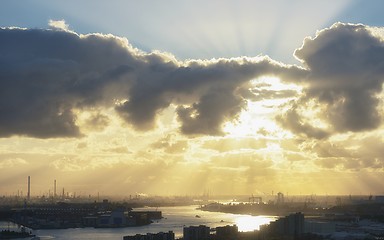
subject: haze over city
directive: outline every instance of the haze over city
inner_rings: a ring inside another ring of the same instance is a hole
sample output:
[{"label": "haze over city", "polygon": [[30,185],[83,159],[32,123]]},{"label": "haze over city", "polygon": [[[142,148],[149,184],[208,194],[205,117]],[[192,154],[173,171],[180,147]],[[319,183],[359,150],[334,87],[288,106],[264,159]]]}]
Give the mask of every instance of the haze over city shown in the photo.
[{"label": "haze over city", "polygon": [[58,188],[84,195],[119,195],[142,194],[154,195],[249,194],[261,195],[280,192],[292,194],[383,194],[384,166],[383,84],[384,80],[384,2],[378,0],[294,1],[174,1],[96,1],[2,0],[0,7],[0,196],[27,192],[27,177],[31,176],[31,195],[41,195],[53,190],[53,183],[56,178]]}]

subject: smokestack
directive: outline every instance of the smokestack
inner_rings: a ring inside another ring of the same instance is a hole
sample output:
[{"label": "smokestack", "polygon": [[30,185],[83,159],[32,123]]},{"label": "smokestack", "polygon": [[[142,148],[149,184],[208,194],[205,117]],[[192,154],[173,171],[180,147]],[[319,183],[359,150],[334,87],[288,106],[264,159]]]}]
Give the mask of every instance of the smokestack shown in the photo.
[{"label": "smokestack", "polygon": [[28,188],[27,199],[30,200],[30,176],[28,176]]},{"label": "smokestack", "polygon": [[54,197],[55,199],[57,195],[56,194],[56,178],[54,181]]}]

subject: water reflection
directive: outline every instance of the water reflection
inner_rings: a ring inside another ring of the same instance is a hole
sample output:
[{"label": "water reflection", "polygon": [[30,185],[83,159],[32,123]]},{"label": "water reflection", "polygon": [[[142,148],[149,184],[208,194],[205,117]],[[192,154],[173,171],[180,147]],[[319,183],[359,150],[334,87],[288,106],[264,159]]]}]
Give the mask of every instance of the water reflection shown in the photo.
[{"label": "water reflection", "polygon": [[274,217],[262,216],[251,216],[245,215],[247,216],[242,216],[238,217],[235,219],[235,223],[238,227],[238,230],[241,232],[246,232],[250,231],[259,230],[261,225],[269,224],[272,221],[276,219]]}]

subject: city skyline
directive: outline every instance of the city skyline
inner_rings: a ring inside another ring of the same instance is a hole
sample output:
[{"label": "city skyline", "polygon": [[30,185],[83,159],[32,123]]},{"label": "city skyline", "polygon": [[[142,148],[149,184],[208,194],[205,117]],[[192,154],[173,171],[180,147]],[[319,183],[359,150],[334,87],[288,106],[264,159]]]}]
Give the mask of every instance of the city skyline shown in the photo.
[{"label": "city skyline", "polygon": [[31,176],[31,197],[57,185],[57,193],[64,187],[78,193],[113,195],[147,194],[162,195],[198,195],[208,191],[214,194],[266,194],[281,192],[293,194],[383,194],[384,166],[383,84],[384,80],[384,18],[380,11],[384,4],[380,1],[359,1],[355,0],[331,1],[241,1],[237,3],[230,1],[164,1],[160,3],[120,1],[6,1],[1,2],[0,22],[0,195],[13,194],[19,190],[27,193],[27,177]]}]

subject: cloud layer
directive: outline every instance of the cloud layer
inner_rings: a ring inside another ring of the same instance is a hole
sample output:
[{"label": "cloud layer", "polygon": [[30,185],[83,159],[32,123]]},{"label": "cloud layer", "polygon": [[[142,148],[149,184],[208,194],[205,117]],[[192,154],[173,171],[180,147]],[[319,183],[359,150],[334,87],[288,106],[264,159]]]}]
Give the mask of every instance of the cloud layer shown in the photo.
[{"label": "cloud layer", "polygon": [[[300,59],[305,68],[279,63],[267,57],[180,61],[170,54],[156,52],[146,53],[132,47],[125,38],[121,38],[111,35],[95,34],[81,35],[69,30],[65,22],[61,21],[59,25],[51,23],[52,29],[0,28],[0,137],[22,135],[40,138],[65,137],[77,137],[82,135],[82,130],[77,122],[77,112],[91,108],[102,122],[98,121],[95,117],[87,122],[101,125],[108,124],[108,118],[96,111],[113,107],[120,117],[137,130],[147,131],[156,127],[156,120],[159,113],[171,106],[175,107],[181,133],[189,135],[223,135],[223,124],[236,119],[247,106],[247,101],[255,101],[294,95],[295,91],[275,92],[261,92],[250,89],[251,81],[258,77],[269,75],[279,77],[282,81],[291,82],[303,86],[303,94],[296,96],[296,100],[286,105],[284,111],[276,118],[281,125],[295,133],[316,138],[325,138],[334,132],[363,131],[377,128],[381,123],[380,94],[382,90],[384,67],[384,49],[383,40],[378,36],[372,34],[372,29],[364,25],[336,24],[329,28],[318,32],[315,38],[306,38],[302,47],[295,52],[296,57]],[[318,116],[325,124],[321,127],[315,126],[303,115],[308,109],[321,112]]]},{"label": "cloud layer", "polygon": [[[294,132],[302,132],[311,137],[320,138],[328,136],[330,132],[356,132],[376,129],[380,126],[382,117],[381,93],[384,80],[384,40],[378,35],[373,34],[373,29],[363,25],[358,25],[337,23],[331,27],[318,32],[315,38],[305,38],[302,48],[295,50],[295,55],[308,68],[308,76],[302,80],[305,87],[304,94],[293,104],[291,109],[284,115],[285,122]],[[326,123],[327,127],[320,129],[311,125],[300,117],[300,111],[305,111],[311,108],[316,108],[322,112],[317,116]]]},{"label": "cloud layer", "polygon": [[279,74],[287,72],[292,75],[301,75],[301,70],[295,67],[285,66],[265,57],[180,62],[170,55],[156,52],[145,53],[133,48],[126,39],[108,35],[95,34],[83,35],[55,27],[54,29],[34,29],[4,28],[0,30],[0,77],[1,81],[0,110],[0,136],[23,135],[40,138],[57,137],[75,137],[81,135],[81,130],[76,123],[75,109],[113,107],[122,118],[138,130],[148,130],[154,127],[157,114],[172,104],[176,106],[182,132],[186,134],[222,134],[222,126],[225,121],[232,121],[245,107],[245,98],[238,92],[252,79],[265,74]]}]

